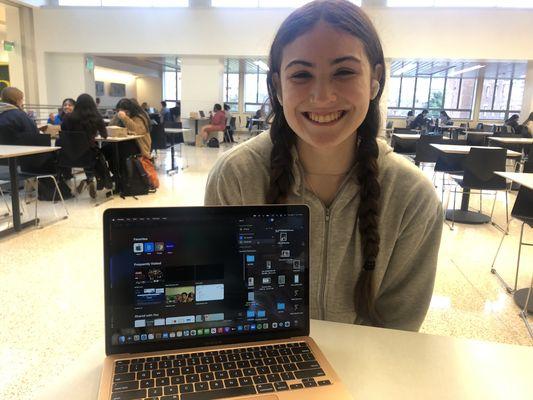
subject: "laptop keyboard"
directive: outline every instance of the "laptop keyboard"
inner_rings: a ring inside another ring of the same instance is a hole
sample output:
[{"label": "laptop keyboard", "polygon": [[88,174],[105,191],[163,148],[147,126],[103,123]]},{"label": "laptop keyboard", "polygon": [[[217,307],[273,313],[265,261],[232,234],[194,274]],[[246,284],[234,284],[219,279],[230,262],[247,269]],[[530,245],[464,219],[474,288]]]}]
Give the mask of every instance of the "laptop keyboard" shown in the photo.
[{"label": "laptop keyboard", "polygon": [[121,360],[115,361],[111,400],[151,399],[166,400],[205,400],[247,395],[259,394],[329,385],[332,383],[325,378],[325,374],[306,343],[298,342],[222,350]]}]

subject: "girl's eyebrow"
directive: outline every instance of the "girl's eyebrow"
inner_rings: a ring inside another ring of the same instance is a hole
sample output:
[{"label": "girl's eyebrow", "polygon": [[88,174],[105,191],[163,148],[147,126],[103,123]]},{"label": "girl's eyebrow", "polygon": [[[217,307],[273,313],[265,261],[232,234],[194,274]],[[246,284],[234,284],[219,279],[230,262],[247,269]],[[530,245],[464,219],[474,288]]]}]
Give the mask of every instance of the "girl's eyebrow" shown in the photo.
[{"label": "girl's eyebrow", "polygon": [[[333,65],[341,63],[347,61],[351,61],[359,63],[362,61],[358,58],[353,56],[343,56],[335,59],[331,62],[331,65]],[[295,65],[300,65],[308,67],[313,67],[316,65],[308,61],[302,60],[297,60],[299,59],[295,60],[294,60],[287,64],[285,68],[285,70]]]}]

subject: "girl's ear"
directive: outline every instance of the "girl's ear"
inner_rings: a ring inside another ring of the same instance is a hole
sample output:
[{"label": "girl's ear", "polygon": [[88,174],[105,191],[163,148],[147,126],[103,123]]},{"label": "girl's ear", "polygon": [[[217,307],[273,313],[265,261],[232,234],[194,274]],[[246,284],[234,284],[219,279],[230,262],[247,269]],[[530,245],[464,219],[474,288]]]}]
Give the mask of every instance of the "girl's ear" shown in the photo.
[{"label": "girl's ear", "polygon": [[272,76],[273,83],[276,91],[277,97],[277,99],[282,106],[283,106],[282,96],[281,83],[280,78],[278,73],[274,73]]}]

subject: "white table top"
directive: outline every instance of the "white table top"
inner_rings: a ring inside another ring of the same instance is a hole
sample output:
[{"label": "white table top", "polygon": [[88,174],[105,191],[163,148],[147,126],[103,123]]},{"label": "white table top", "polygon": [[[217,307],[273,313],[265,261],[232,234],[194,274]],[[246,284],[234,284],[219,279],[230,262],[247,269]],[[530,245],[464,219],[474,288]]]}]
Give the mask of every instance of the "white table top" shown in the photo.
[{"label": "white table top", "polygon": [[506,172],[494,171],[495,174],[506,178],[521,185],[533,190],[533,173],[526,173],[510,172]]},{"label": "white table top", "polygon": [[105,142],[119,142],[131,140],[144,137],[142,136],[144,135],[126,135],[128,136],[120,137],[110,137],[104,138],[98,135],[95,139],[96,141]]},{"label": "white table top", "polygon": [[60,149],[60,147],[48,146],[26,146],[4,145],[0,145],[0,159],[10,158],[43,153],[52,152]]},{"label": "white table top", "polygon": [[[339,376],[355,399],[396,399],[400,400],[425,399],[526,399],[531,393],[531,366],[533,362],[533,347],[499,344],[385,329],[311,320],[311,336],[317,343]],[[57,376],[50,370],[51,385],[34,399],[48,400],[70,398],[74,392],[77,400],[96,400],[104,354],[104,338],[101,343],[95,344],[78,359],[66,375]]]},{"label": "white table top", "polygon": [[533,144],[533,138],[520,138],[500,137],[492,137],[488,139],[490,140],[508,144]]},{"label": "white table top", "polygon": [[[467,154],[470,152],[470,148],[475,147],[475,148],[494,149],[500,149],[500,147],[471,146],[467,145],[459,145],[437,144],[430,144],[439,150],[439,151],[450,154]],[[521,153],[511,150],[507,150],[507,157],[521,157]]]},{"label": "white table top", "polygon": [[191,131],[191,129],[185,128],[166,128],[164,129],[166,133],[180,133],[184,132]]},{"label": "white table top", "polygon": [[408,140],[417,140],[420,138],[420,134],[409,134],[393,133],[393,137],[394,136],[401,139]]}]

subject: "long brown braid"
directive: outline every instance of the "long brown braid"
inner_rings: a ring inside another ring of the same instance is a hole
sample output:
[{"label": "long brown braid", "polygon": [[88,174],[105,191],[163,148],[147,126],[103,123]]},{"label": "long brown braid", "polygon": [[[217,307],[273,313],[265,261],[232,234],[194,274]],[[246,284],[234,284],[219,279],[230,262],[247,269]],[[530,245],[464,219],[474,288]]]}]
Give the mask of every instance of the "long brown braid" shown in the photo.
[{"label": "long brown braid", "polygon": [[296,135],[286,121],[273,76],[280,74],[283,49],[298,37],[312,29],[321,19],[334,27],[357,37],[363,42],[372,70],[379,64],[383,68],[378,95],[370,103],[366,117],[358,129],[356,177],[360,185],[360,202],[358,210],[358,228],[361,235],[363,268],[356,283],[354,301],[357,314],[374,325],[381,325],[381,320],[375,308],[375,297],[372,286],[372,276],[379,250],[380,239],[378,228],[380,197],[380,185],[378,179],[379,172],[377,160],[379,152],[376,139],[380,125],[379,101],[385,82],[383,51],[376,31],[369,19],[360,8],[345,0],[316,0],[294,11],[282,24],[272,44],[269,59],[270,68],[267,77],[267,82],[272,111],[268,118],[272,121],[270,135],[273,145],[271,156],[270,185],[266,198],[267,203],[283,203],[287,197],[290,189],[294,182],[291,149],[296,143]]}]

